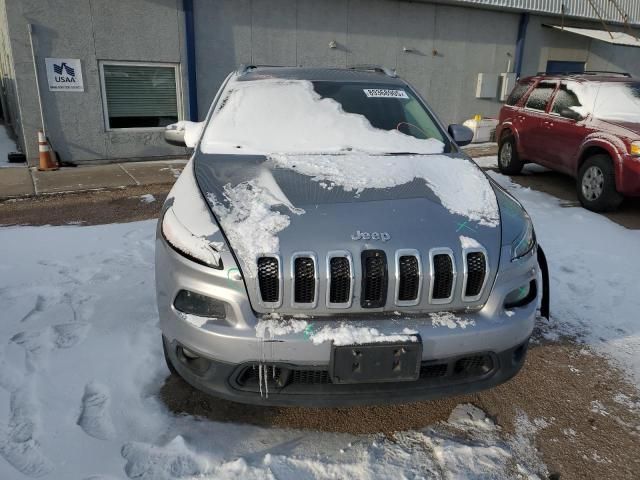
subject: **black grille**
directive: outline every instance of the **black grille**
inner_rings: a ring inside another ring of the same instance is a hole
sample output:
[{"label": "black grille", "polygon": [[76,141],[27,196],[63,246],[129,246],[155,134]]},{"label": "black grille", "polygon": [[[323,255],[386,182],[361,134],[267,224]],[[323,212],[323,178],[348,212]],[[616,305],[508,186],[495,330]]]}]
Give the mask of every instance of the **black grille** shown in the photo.
[{"label": "black grille", "polygon": [[[278,367],[270,365],[264,365],[262,370],[263,380],[263,384],[266,383],[268,387],[272,387],[283,386],[282,379],[282,369]],[[250,386],[254,385],[259,387],[260,373],[260,365],[256,364],[245,369],[238,377],[237,382],[243,386]]]},{"label": "black grille", "polygon": [[331,383],[328,371],[326,370],[293,370],[290,381],[294,384],[316,385],[319,384],[327,384]]},{"label": "black grille", "polygon": [[313,259],[309,257],[296,257],[294,263],[294,303],[313,303],[315,300],[315,267]]},{"label": "black grille", "polygon": [[332,257],[330,260],[330,287],[329,302],[341,304],[349,302],[349,296],[351,288],[351,275],[349,262],[346,257]]},{"label": "black grille", "polygon": [[457,360],[454,366],[454,374],[458,375],[477,376],[486,374],[493,369],[493,361],[490,355],[477,355],[475,356],[465,357]]},{"label": "black grille", "polygon": [[[316,370],[308,369],[292,369],[270,365],[263,366],[263,385],[266,381],[268,387],[273,388],[282,388],[289,385],[324,385],[332,383],[328,371],[323,369]],[[237,378],[237,383],[241,386],[255,389],[259,388],[260,372],[260,368],[259,364],[254,364],[244,369]]]},{"label": "black grille", "polygon": [[278,259],[271,257],[260,257],[258,260],[258,278],[260,291],[263,302],[269,302],[271,303],[278,302],[280,294],[279,289],[279,276]]},{"label": "black grille", "polygon": [[[297,394],[319,392],[328,392],[337,386],[331,380],[330,370],[325,367],[308,368],[304,366],[282,365],[263,365],[261,369],[258,363],[244,364],[232,383],[241,390],[260,393],[260,375],[262,369],[262,388],[267,388],[270,393]],[[421,364],[419,378],[416,383],[436,385],[444,385],[447,381],[454,382],[459,382],[469,378],[485,377],[493,371],[496,364],[491,354],[485,353],[480,353],[466,357],[426,361]],[[336,388],[349,388],[343,385]]]},{"label": "black grille", "polygon": [[447,254],[438,254],[433,257],[434,278],[433,276],[433,299],[446,299],[450,297],[453,285],[453,265],[451,257]]},{"label": "black grille", "polygon": [[380,250],[368,250],[361,253],[363,275],[362,280],[362,287],[361,306],[364,308],[373,308],[382,307],[386,304],[387,284],[387,267],[386,256],[384,252]]},{"label": "black grille", "polygon": [[419,265],[417,257],[413,256],[401,256],[399,259],[399,276],[398,299],[400,301],[409,301],[416,300],[418,296],[419,282]]},{"label": "black grille", "polygon": [[484,253],[480,252],[472,252],[467,254],[466,263],[467,261],[467,280],[465,292],[465,296],[472,297],[479,295],[483,285],[486,273],[486,262]]},{"label": "black grille", "polygon": [[439,363],[441,364],[422,365],[420,369],[420,378],[433,378],[444,377],[447,373],[448,366],[447,363]]}]

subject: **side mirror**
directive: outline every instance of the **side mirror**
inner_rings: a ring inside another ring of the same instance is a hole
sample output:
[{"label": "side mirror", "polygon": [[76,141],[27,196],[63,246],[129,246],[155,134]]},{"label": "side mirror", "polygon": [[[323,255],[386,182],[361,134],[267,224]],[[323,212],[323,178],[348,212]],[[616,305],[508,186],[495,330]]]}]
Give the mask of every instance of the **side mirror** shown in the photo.
[{"label": "side mirror", "polygon": [[179,122],[177,123],[171,124],[165,127],[164,136],[165,141],[169,144],[176,146],[186,147],[185,138],[185,132],[184,125],[180,124],[183,122]]},{"label": "side mirror", "polygon": [[566,118],[578,121],[582,120],[584,117],[579,113],[572,109],[568,108],[563,108],[560,112],[560,116]]},{"label": "side mirror", "polygon": [[166,142],[172,145],[191,148],[194,148],[200,137],[204,126],[204,122],[181,121],[165,127],[164,137]]},{"label": "side mirror", "polygon": [[472,142],[474,134],[472,130],[464,125],[456,124],[451,124],[448,128],[449,133],[455,142],[459,146],[464,146],[469,144]]}]

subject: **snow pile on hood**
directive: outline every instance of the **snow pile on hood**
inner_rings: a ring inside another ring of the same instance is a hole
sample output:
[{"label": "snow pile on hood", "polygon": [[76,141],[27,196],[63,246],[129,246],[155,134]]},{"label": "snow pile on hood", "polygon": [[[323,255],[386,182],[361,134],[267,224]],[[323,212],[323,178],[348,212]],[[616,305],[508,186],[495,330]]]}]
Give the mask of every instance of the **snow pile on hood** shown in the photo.
[{"label": "snow pile on hood", "polygon": [[310,336],[310,338],[315,345],[320,344],[326,341],[332,341],[335,346],[372,343],[389,342],[417,342],[417,331],[406,328],[401,333],[393,334],[382,334],[376,328],[362,327],[358,327],[343,323],[338,326],[326,325],[321,329]]},{"label": "snow pile on hood", "polygon": [[279,241],[278,234],[290,225],[290,217],[273,209],[272,207],[283,206],[293,213],[300,215],[304,210],[296,208],[291,204],[277,185],[270,176],[266,175],[249,181],[241,183],[233,187],[228,183],[224,189],[225,204],[211,193],[207,193],[207,199],[226,233],[231,244],[235,246],[236,252],[244,262],[245,272],[252,277],[257,276],[256,259],[263,253],[279,253]]},{"label": "snow pile on hood", "polygon": [[401,152],[411,152],[429,154],[442,152],[444,144],[436,139],[423,140],[394,131],[386,131],[372,127],[364,116],[344,112],[340,104],[332,99],[323,99],[314,90],[310,81],[272,79],[255,81],[235,82],[222,107],[210,121],[203,135],[200,147],[204,153],[219,153],[224,152],[250,154],[334,152],[349,150],[378,153]]},{"label": "snow pile on hood", "polygon": [[469,237],[461,235],[459,238],[463,249],[472,248],[481,248],[481,245],[476,239]]},{"label": "snow pile on hood", "polygon": [[487,178],[475,164],[463,158],[435,155],[422,156],[412,155],[407,156],[354,154],[332,155],[295,155],[273,154],[268,158],[275,166],[290,169],[311,177],[325,187],[339,186],[348,191],[353,191],[357,194],[368,188],[389,188],[408,183],[417,178],[425,180],[429,187],[450,212],[464,216],[483,225],[495,227],[499,224],[499,211],[495,194]]}]

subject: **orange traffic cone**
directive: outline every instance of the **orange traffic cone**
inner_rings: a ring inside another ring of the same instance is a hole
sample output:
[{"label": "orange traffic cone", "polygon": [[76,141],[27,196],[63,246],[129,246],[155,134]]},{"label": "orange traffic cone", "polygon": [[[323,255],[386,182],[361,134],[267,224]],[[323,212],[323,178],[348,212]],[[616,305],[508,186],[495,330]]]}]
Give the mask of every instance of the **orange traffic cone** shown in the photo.
[{"label": "orange traffic cone", "polygon": [[60,169],[56,162],[52,159],[49,145],[41,129],[38,132],[39,156],[39,165],[38,170],[43,171],[55,170]]}]

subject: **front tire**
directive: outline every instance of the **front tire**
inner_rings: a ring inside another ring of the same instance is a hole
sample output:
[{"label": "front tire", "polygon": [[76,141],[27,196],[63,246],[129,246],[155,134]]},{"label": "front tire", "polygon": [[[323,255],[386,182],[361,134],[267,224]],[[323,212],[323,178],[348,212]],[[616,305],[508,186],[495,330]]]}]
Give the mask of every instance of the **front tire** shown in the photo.
[{"label": "front tire", "polygon": [[521,173],[524,163],[519,157],[517,150],[516,141],[514,135],[508,134],[503,136],[500,143],[498,154],[498,166],[501,173],[508,175],[517,175]]},{"label": "front tire", "polygon": [[588,158],[579,169],[577,180],[577,191],[579,199],[583,207],[590,210],[598,212],[612,211],[618,208],[623,200],[623,196],[616,190],[615,181],[615,174],[612,162],[609,156],[605,154],[599,154]]}]

